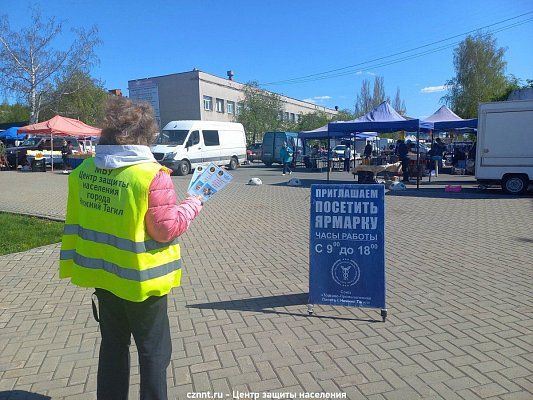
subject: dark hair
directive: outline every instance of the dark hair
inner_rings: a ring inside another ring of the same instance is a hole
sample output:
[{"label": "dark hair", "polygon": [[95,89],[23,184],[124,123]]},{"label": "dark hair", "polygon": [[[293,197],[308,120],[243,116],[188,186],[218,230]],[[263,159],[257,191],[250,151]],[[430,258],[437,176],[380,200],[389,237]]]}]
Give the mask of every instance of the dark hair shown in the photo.
[{"label": "dark hair", "polygon": [[154,142],[158,128],[155,119],[153,109],[148,103],[140,102],[134,102],[127,98],[116,96],[110,96],[107,101],[103,128],[99,144],[106,145],[150,145]]}]

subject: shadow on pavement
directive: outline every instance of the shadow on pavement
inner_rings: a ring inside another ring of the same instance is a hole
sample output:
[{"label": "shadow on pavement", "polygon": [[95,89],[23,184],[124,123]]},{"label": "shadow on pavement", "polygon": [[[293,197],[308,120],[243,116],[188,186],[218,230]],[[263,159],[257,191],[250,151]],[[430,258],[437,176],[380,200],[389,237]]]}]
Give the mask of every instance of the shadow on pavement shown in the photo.
[{"label": "shadow on pavement", "polygon": [[517,237],[516,240],[520,242],[527,243],[533,243],[533,238],[521,237]]},{"label": "shadow on pavement", "polygon": [[445,188],[428,188],[422,187],[418,190],[410,185],[409,185],[406,191],[389,191],[385,194],[388,196],[411,197],[430,198],[468,199],[507,199],[509,200],[533,197],[533,193],[530,193],[522,195],[508,195],[497,189],[492,189],[480,190],[476,188],[464,188],[459,192],[445,192]]},{"label": "shadow on pavement", "polygon": [[50,400],[51,397],[35,393],[29,392],[22,390],[13,390],[9,391],[0,391],[0,400]]},{"label": "shadow on pavement", "polygon": [[[269,184],[272,186],[288,186],[287,184],[290,179],[294,177],[298,177],[300,181],[301,185],[296,187],[305,188],[310,188],[314,184],[328,184],[327,179],[307,179],[299,177],[293,174],[291,175],[285,175],[286,181],[277,183]],[[330,180],[330,184],[353,184],[358,182],[352,180]]]},{"label": "shadow on pavement", "polygon": [[190,304],[185,307],[189,308],[204,309],[223,310],[252,311],[271,314],[299,316],[303,316],[313,318],[320,318],[338,320],[369,322],[381,322],[381,320],[352,318],[331,316],[302,313],[297,313],[273,310],[274,307],[283,307],[301,305],[307,305],[309,293],[299,293],[297,294],[279,295],[275,296],[259,297],[244,299],[216,302],[196,304]]}]

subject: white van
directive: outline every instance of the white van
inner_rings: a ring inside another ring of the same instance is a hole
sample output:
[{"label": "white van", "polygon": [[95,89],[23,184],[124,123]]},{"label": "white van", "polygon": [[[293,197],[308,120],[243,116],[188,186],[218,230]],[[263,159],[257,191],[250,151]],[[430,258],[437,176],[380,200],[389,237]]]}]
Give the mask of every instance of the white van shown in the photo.
[{"label": "white van", "polygon": [[158,136],[156,144],[151,147],[151,151],[158,162],[171,169],[179,175],[187,175],[193,169],[200,165],[204,165],[213,162],[218,165],[227,165],[230,169],[234,169],[246,160],[246,140],[244,128],[240,123],[191,120],[172,121],[167,124]]},{"label": "white van", "polygon": [[520,100],[479,104],[475,173],[477,181],[481,184],[499,184],[504,191],[510,194],[521,194],[526,192],[529,186],[533,181],[533,100]]}]

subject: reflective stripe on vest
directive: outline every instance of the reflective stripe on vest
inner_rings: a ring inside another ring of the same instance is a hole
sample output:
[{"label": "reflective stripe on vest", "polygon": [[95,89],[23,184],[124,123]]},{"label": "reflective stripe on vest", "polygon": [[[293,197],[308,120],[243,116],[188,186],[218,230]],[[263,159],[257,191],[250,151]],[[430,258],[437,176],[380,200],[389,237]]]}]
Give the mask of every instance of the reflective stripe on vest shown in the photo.
[{"label": "reflective stripe on vest", "polygon": [[101,244],[106,244],[121,250],[132,252],[138,254],[167,247],[178,243],[178,238],[170,242],[158,242],[152,239],[141,242],[137,242],[106,233],[84,228],[76,224],[66,224],[64,227],[64,235],[77,235],[85,240]]},{"label": "reflective stripe on vest", "polygon": [[60,250],[60,261],[72,260],[79,266],[86,268],[101,270],[111,273],[121,278],[141,282],[164,276],[181,268],[181,260],[174,261],[145,270],[140,270],[125,268],[104,260],[87,257],[81,255],[74,250]]}]

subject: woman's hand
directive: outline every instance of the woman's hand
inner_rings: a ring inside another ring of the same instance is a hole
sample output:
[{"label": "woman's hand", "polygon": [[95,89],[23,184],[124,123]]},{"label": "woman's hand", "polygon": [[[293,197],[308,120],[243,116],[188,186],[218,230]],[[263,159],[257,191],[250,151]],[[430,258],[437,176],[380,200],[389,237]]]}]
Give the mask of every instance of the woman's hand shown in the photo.
[{"label": "woman's hand", "polygon": [[201,195],[190,195],[188,192],[188,197],[194,198],[200,201],[203,206],[204,201],[204,197]]}]

